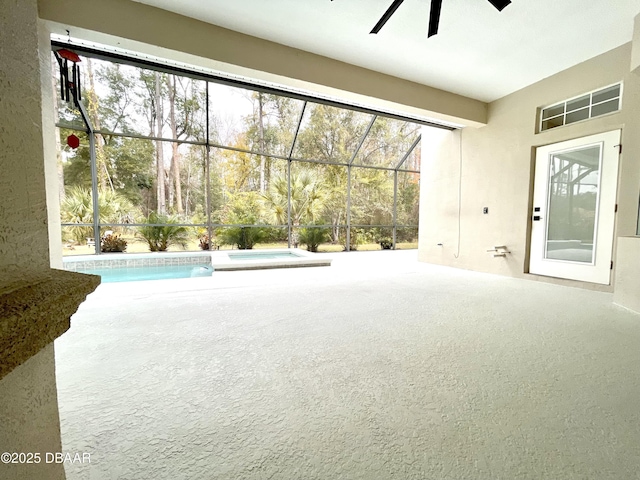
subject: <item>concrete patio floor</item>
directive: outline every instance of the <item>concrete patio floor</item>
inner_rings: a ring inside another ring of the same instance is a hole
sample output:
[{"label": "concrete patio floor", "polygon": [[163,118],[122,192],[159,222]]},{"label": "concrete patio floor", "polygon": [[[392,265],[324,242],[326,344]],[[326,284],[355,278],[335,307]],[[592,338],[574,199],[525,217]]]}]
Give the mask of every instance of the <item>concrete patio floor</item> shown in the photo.
[{"label": "concrete patio floor", "polygon": [[332,267],[214,273],[213,277],[101,285],[72,319],[72,329],[54,343],[64,452],[90,452],[91,464],[66,465],[68,479],[346,479],[599,479],[640,479],[640,316],[613,305],[609,294],[427,265],[416,262],[416,250],[329,254],[335,259]]}]

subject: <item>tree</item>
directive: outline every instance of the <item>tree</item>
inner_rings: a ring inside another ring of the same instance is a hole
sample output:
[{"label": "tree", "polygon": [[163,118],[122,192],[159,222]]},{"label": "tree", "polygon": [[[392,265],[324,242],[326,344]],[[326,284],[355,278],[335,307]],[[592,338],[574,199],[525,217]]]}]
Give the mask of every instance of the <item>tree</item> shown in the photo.
[{"label": "tree", "polygon": [[223,222],[228,225],[235,225],[231,227],[222,227],[219,235],[223,244],[231,245],[235,245],[240,249],[250,249],[264,237],[264,229],[260,226],[251,226],[253,225],[262,225],[262,207],[260,194],[257,192],[238,192],[231,197],[225,206],[223,216]]},{"label": "tree", "polygon": [[[76,186],[69,188],[61,205],[61,220],[65,223],[93,223],[93,198],[91,190]],[[129,218],[134,208],[127,198],[116,192],[107,190],[98,194],[98,201],[99,219],[100,223],[125,223]],[[82,243],[88,238],[94,237],[93,228],[85,226],[78,226],[76,227],[67,227],[71,239],[78,243]]]},{"label": "tree", "polygon": [[[100,109],[100,103],[99,98],[96,92],[95,79],[92,60],[87,57],[87,74],[89,82],[89,88],[85,93],[85,97],[87,104],[87,111],[92,124],[95,131],[100,131],[102,128]],[[113,191],[113,187],[107,166],[105,153],[103,148],[105,140],[101,133],[95,133],[95,148],[98,183],[100,189],[104,191],[109,186]]]},{"label": "tree", "polygon": [[175,212],[181,215],[184,211],[184,201],[182,195],[182,156],[178,148],[185,139],[202,137],[204,133],[204,123],[198,116],[203,110],[201,106],[205,100],[200,83],[191,79],[174,75],[167,75],[166,80],[168,108],[168,122],[170,130],[170,138],[176,140],[171,143],[172,151],[169,175],[168,191],[169,195],[169,207],[175,207]]},{"label": "tree", "polygon": [[[326,193],[315,172],[303,170],[298,173],[291,173],[291,222],[293,226],[312,223],[318,219],[323,212]],[[268,192],[262,196],[267,213],[276,224],[288,224],[289,202],[289,183],[286,175],[278,175],[273,179]]]},{"label": "tree", "polygon": [[[359,169],[359,165],[395,167],[415,139],[417,127],[411,123],[377,117],[357,156],[352,158],[373,116],[364,113],[313,103],[308,103],[293,152],[292,145],[304,101],[286,97],[231,87],[219,87],[221,119],[213,115],[205,122],[205,82],[191,78],[92,59],[85,63],[85,101],[94,126],[102,130],[96,137],[99,195],[116,192],[140,208],[131,210],[128,219],[153,213],[177,214],[183,222],[205,223],[207,202],[212,205],[211,220],[216,223],[239,222],[247,224],[251,221],[298,225],[329,224],[333,242],[340,240],[347,217],[347,188],[350,171],[352,224],[379,225],[392,223],[393,176],[383,170]],[[89,140],[84,133],[77,133],[81,138],[81,147],[72,152],[61,146],[61,175],[68,186],[91,188]],[[398,178],[398,223],[417,223],[417,175],[399,173]],[[291,219],[288,218],[288,200],[287,161],[271,156],[288,157],[292,151],[294,157],[323,163],[292,162],[291,167]],[[204,147],[191,143],[205,138],[205,123],[210,125],[209,138],[230,148],[210,148],[210,165]],[[223,95],[246,102],[246,108],[238,107],[239,114],[230,114]],[[72,107],[59,106],[59,116],[65,121],[76,122],[79,117]],[[238,211],[237,202],[248,201],[243,213]],[[130,138],[127,134],[147,135],[153,139]],[[415,168],[418,157],[414,155],[407,167]],[[228,115],[233,121],[224,123]]]}]

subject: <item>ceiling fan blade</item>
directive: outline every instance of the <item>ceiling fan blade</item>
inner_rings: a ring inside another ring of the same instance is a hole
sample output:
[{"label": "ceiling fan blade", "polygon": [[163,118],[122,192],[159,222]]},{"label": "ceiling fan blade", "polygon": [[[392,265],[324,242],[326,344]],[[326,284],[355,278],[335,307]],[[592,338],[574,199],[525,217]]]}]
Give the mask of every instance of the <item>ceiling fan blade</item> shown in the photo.
[{"label": "ceiling fan blade", "polygon": [[509,0],[488,0],[494,7],[500,11],[501,11],[512,2]]},{"label": "ceiling fan blade", "polygon": [[439,23],[442,3],[442,0],[431,0],[431,4],[429,24],[428,33],[428,37],[430,37],[437,34],[438,30]]},{"label": "ceiling fan blade", "polygon": [[404,1],[405,0],[395,0],[392,4],[387,10],[374,27],[370,33],[373,34],[377,34]]}]

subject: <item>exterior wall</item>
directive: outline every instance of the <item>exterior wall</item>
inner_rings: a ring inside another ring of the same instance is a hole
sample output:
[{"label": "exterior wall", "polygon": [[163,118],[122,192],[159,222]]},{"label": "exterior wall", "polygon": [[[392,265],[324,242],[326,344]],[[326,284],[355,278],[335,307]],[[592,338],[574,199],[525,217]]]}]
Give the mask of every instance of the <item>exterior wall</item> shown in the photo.
[{"label": "exterior wall", "polygon": [[631,66],[631,70],[635,70],[636,68],[640,67],[640,14],[635,17],[634,30],[634,34],[632,44],[633,44],[632,53]]},{"label": "exterior wall", "polygon": [[2,66],[0,70],[0,124],[2,128],[0,138],[0,196],[3,200],[0,206],[0,293],[30,282],[48,278],[49,262],[45,181],[42,173],[43,139],[42,124],[41,79],[37,74],[40,68],[38,54],[37,6],[35,1],[4,0],[0,9],[0,59]]},{"label": "exterior wall", "polygon": [[[61,444],[55,374],[53,339],[68,327],[69,317],[87,293],[95,288],[96,280],[88,287],[65,290],[65,283],[70,274],[57,275],[66,281],[56,282],[50,266],[62,266],[61,245],[58,257],[49,255],[48,191],[57,192],[55,169],[55,141],[53,136],[52,101],[48,35],[37,17],[37,0],[3,0],[0,10],[0,168],[0,282],[0,360],[2,375],[0,379],[0,452],[39,452],[43,460],[38,464],[0,464],[0,478],[9,480],[18,479],[65,479],[63,465],[44,462],[45,453],[61,452]],[[49,292],[72,296],[61,313],[60,305],[48,305]],[[31,292],[39,289],[48,291],[37,301],[31,301],[21,292]],[[59,227],[52,227],[53,252],[60,243]],[[7,358],[23,358],[21,365],[11,364],[9,372]],[[50,218],[59,223],[55,200]],[[17,315],[29,313],[29,319],[16,323]],[[50,175],[53,170],[53,182],[49,178],[45,183],[45,167]],[[74,281],[85,283],[78,277],[73,277]]]},{"label": "exterior wall", "polygon": [[617,259],[618,267],[616,271],[614,299],[614,303],[625,307],[640,313],[640,276],[638,273],[638,267],[640,264],[640,237],[636,236],[634,237],[620,237],[618,240]]},{"label": "exterior wall", "polygon": [[[424,148],[421,172],[421,196],[419,257],[421,261],[510,276],[536,278],[525,273],[528,267],[528,245],[535,147],[616,129],[622,129],[624,150],[620,158],[620,175],[616,235],[634,235],[637,217],[638,189],[640,182],[640,139],[636,133],[640,128],[640,77],[630,71],[631,47],[629,43],[557,74],[494,102],[489,105],[489,121],[487,126],[477,129],[468,128],[454,132],[437,132],[425,128],[422,144],[432,143],[430,147]],[[557,128],[536,134],[537,108],[624,80],[623,106],[620,112]],[[496,245],[506,245],[512,253],[505,258],[495,258],[485,251]],[[548,280],[573,285],[608,290],[613,288],[560,280]],[[460,224],[458,218],[458,188],[461,192]],[[483,215],[483,207],[489,207],[489,214]],[[461,237],[458,248],[458,228]]]},{"label": "exterior wall", "polygon": [[389,108],[409,114],[424,115],[450,122],[476,126],[486,123],[486,103],[373,71],[300,50],[239,33],[129,0],[39,0],[40,17],[50,22],[54,31],[64,35],[67,28],[75,37],[216,69],[221,71],[279,83],[296,88],[302,88],[323,94],[340,96],[345,101],[366,103],[376,108]]},{"label": "exterior wall", "polygon": [[52,66],[50,33],[42,21],[39,21],[39,56],[42,91],[42,127],[45,179],[45,186],[47,209],[49,248],[50,267],[63,269],[62,234],[60,220],[59,179],[57,171],[56,134],[54,112],[54,92],[52,87],[51,76]]},{"label": "exterior wall", "polygon": [[65,478],[63,464],[45,464],[45,453],[49,452],[53,453],[62,451],[60,433],[55,374],[54,352],[53,343],[18,367],[0,381],[0,452],[40,452],[42,460],[39,464],[22,465],[0,463],[0,478],[7,480],[56,480]]}]

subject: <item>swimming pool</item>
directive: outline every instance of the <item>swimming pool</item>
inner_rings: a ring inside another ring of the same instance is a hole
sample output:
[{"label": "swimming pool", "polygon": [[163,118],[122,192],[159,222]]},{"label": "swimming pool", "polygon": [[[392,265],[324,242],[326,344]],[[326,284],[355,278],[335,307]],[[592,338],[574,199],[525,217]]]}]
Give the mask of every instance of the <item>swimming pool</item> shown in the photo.
[{"label": "swimming pool", "polygon": [[82,271],[86,273],[102,276],[102,283],[126,282],[135,281],[184,278],[203,277],[210,277],[213,271],[213,267],[200,265],[163,265],[161,266],[151,266],[115,268],[99,268]]},{"label": "swimming pool", "polygon": [[210,277],[213,271],[224,271],[281,268],[321,266],[331,266],[331,256],[312,253],[299,249],[275,249],[273,250],[261,250],[182,252],[162,252],[126,254],[118,253],[95,255],[80,255],[73,257],[66,257],[63,262],[64,270],[100,275],[103,283],[194,277]]},{"label": "swimming pool", "polygon": [[251,270],[256,269],[289,268],[300,267],[327,266],[331,266],[331,258],[324,255],[309,252],[299,249],[254,250],[230,251],[220,251],[212,252],[211,258],[213,267],[215,271]]},{"label": "swimming pool", "polygon": [[226,253],[232,261],[244,260],[265,259],[283,259],[300,258],[301,255],[288,251],[271,252],[269,251],[262,252],[254,251],[249,252],[244,252],[238,253],[232,252]]}]

